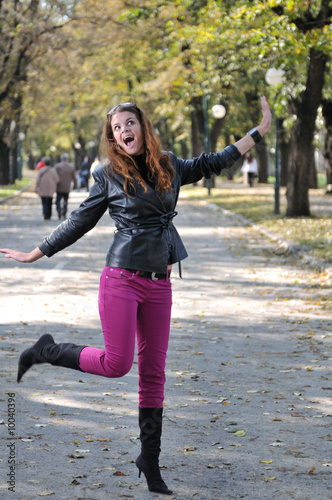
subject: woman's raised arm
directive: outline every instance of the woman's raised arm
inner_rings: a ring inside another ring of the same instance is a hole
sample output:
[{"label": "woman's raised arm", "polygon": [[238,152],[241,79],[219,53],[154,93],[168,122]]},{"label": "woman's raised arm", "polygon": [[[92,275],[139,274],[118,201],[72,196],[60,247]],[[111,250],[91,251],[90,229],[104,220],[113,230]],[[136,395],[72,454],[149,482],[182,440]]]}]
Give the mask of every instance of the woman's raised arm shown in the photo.
[{"label": "woman's raised arm", "polygon": [[[261,97],[262,115],[263,115],[261,123],[255,128],[258,133],[258,140],[260,134],[261,138],[269,129],[271,125],[271,120],[272,118],[270,108],[265,96]],[[247,134],[234,144],[242,155],[243,155],[248,151],[254,146],[256,142],[252,136]]]}]

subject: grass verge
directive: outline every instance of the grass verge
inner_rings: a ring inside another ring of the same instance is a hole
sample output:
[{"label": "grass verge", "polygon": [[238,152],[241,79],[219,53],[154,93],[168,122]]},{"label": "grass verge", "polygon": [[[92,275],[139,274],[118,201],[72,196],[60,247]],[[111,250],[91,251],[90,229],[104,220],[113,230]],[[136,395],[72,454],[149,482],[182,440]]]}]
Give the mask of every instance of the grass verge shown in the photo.
[{"label": "grass verge", "polygon": [[315,196],[316,203],[312,203],[312,217],[286,217],[286,205],[285,188],[280,189],[280,215],[274,214],[274,187],[270,185],[258,185],[252,189],[241,186],[235,182],[233,187],[229,188],[229,182],[225,188],[212,188],[211,196],[207,196],[207,189],[199,186],[183,186],[180,197],[214,204],[222,208],[243,216],[249,219],[263,229],[266,229],[290,243],[302,246],[311,252],[313,256],[323,260],[327,263],[332,264],[332,197],[319,195]]},{"label": "grass verge", "polygon": [[25,187],[29,184],[29,178],[25,177],[24,177],[20,180],[16,180],[14,184],[7,185],[5,186],[0,185],[0,199],[14,194],[19,191]]}]

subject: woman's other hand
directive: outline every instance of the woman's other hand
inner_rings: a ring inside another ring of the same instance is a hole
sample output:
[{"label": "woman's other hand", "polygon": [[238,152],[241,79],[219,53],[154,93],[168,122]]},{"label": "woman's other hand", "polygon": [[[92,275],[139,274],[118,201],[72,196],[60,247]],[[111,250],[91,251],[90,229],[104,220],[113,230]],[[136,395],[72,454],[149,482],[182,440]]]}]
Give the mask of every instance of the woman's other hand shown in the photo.
[{"label": "woman's other hand", "polygon": [[6,248],[0,250],[1,253],[4,253],[6,258],[14,259],[15,260],[22,263],[32,263],[44,256],[44,255],[40,250],[38,247],[32,251],[28,253],[15,250]]}]

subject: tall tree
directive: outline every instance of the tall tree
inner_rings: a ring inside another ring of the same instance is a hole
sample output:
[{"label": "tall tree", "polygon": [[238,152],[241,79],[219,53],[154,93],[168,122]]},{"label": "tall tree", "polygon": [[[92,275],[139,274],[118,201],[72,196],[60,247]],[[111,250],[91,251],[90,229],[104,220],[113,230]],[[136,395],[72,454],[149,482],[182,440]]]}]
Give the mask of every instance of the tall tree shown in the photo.
[{"label": "tall tree", "polygon": [[[304,1],[278,0],[247,2],[243,0],[216,2],[212,0],[179,1],[137,0],[131,4],[124,0],[102,2],[98,0],[82,0],[75,8],[75,23],[70,23],[62,30],[65,44],[58,43],[56,52],[50,38],[41,59],[35,58],[29,66],[24,102],[31,105],[24,107],[24,121],[30,125],[29,136],[39,149],[54,145],[59,149],[81,141],[82,147],[91,139],[96,140],[106,110],[120,100],[136,100],[147,111],[158,128],[166,146],[186,150],[191,136],[191,128],[197,122],[195,132],[203,129],[201,106],[203,90],[208,95],[210,104],[223,103],[227,110],[227,116],[217,124],[209,112],[209,125],[215,142],[224,143],[213,132],[217,130],[225,137],[235,140],[259,120],[260,112],[259,100],[251,97],[268,93],[278,116],[283,116],[287,136],[303,135],[299,125],[306,127],[305,108],[301,115],[301,104],[305,99],[309,107],[311,135],[317,101],[316,91],[323,85],[326,68],[322,62],[330,57],[331,45],[330,10],[327,0]],[[298,190],[305,173],[300,164],[300,149],[296,140],[292,158],[293,169],[290,175],[289,214],[303,211],[306,206],[307,183],[303,191]],[[287,78],[285,85],[275,91],[267,87],[265,80],[266,70],[273,65],[284,66]],[[308,77],[316,69],[320,75],[319,84]],[[304,91],[312,81],[315,98]],[[202,139],[196,139],[193,146],[202,151]],[[300,205],[293,206],[292,201],[301,198]],[[318,64],[309,72],[310,65]],[[321,52],[322,58],[313,57]],[[267,140],[274,140],[271,133]]]},{"label": "tall tree", "polygon": [[[309,180],[313,165],[312,149],[317,111],[322,99],[327,63],[332,53],[332,32],[331,27],[332,5],[330,0],[303,1],[291,1],[271,0],[264,2],[235,2],[228,20],[223,22],[221,40],[227,35],[232,44],[236,44],[237,52],[230,57],[236,69],[241,59],[248,73],[254,75],[253,71],[259,72],[257,68],[258,63],[263,71],[260,72],[263,81],[267,69],[273,65],[282,66],[286,71],[287,81],[282,87],[278,87],[276,91],[270,90],[276,101],[275,109],[278,115],[287,117],[288,126],[292,127],[288,174],[287,179],[287,216],[310,215],[308,190],[310,186]],[[251,69],[245,64],[244,57],[246,57]],[[243,88],[251,84],[249,79]],[[289,106],[293,116],[288,115]]]},{"label": "tall tree", "polygon": [[74,4],[65,0],[52,0],[44,2],[37,0],[1,0],[0,5],[0,127],[0,183],[5,184],[13,180],[13,164],[17,155],[14,154],[21,117],[23,93],[27,80],[28,68],[34,58],[40,57],[45,48],[45,44],[49,43],[57,30],[66,24],[73,12]]}]

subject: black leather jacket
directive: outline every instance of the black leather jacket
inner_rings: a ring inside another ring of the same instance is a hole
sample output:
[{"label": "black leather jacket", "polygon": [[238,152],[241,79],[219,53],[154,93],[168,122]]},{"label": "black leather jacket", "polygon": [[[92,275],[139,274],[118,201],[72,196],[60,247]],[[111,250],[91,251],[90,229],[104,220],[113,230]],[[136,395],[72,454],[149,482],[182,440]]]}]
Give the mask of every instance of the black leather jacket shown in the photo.
[{"label": "black leather jacket", "polygon": [[176,173],[173,183],[174,192],[160,194],[147,185],[147,193],[138,183],[136,187],[136,193],[131,197],[126,194],[123,187],[123,178],[117,174],[106,173],[104,168],[97,169],[93,174],[95,180],[88,197],[78,208],[73,211],[68,219],[60,224],[43,242],[39,247],[42,252],[49,257],[72,244],[94,227],[108,208],[111,218],[115,221],[116,229],[114,239],[107,254],[106,265],[116,267],[135,269],[162,273],[166,272],[167,265],[179,262],[188,256],[180,237],[173,223],[173,218],[178,214],[175,210],[181,186],[199,181],[203,177],[210,178],[212,174],[219,175],[222,169],[231,167],[241,155],[235,145],[230,145],[220,152],[215,154],[203,154],[199,157],[191,160],[184,160],[176,158],[174,154],[169,153]]}]

